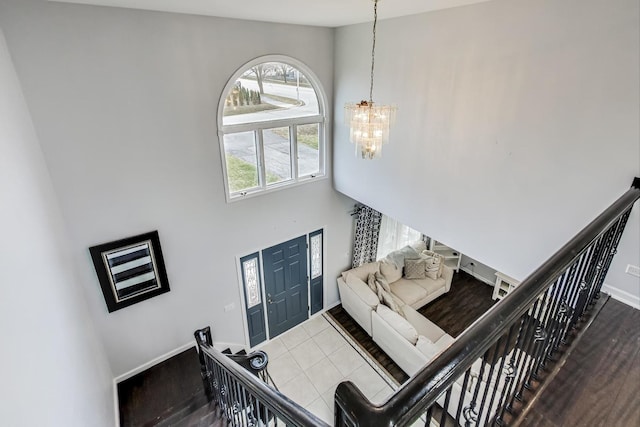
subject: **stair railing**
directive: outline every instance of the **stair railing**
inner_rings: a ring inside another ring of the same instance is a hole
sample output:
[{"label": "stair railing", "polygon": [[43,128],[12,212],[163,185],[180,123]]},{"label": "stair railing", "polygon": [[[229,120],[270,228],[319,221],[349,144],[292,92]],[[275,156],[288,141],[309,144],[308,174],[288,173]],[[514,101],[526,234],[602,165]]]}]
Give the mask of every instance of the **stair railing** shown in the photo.
[{"label": "stair railing", "polygon": [[540,384],[540,378],[557,355],[559,348],[571,340],[597,298],[635,201],[640,198],[640,179],[636,177],[631,188],[510,293],[471,326],[433,360],[412,377],[385,402],[380,404],[372,404],[353,383],[347,381],[338,386],[335,397],[335,426],[408,426],[419,420],[427,427],[436,424],[473,426],[488,425],[507,425],[517,420],[518,410],[523,407],[526,396]]},{"label": "stair railing", "polygon": [[[329,427],[326,423],[262,380],[269,377],[266,368],[268,359],[266,353],[259,351],[242,357],[225,354],[213,348],[210,328],[206,327],[195,332],[201,364],[201,370],[206,392],[210,399],[215,401],[221,414],[231,426],[250,427],[264,425],[279,425],[309,427]],[[261,373],[266,373],[267,377],[262,377]]]}]

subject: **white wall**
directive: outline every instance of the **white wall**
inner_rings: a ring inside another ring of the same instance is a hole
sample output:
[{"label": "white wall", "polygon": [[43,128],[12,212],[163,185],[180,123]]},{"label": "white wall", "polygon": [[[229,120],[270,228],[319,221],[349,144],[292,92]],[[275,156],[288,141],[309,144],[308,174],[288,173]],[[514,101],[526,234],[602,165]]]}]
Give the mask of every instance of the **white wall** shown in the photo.
[{"label": "white wall", "polygon": [[[378,25],[374,101],[399,105],[396,125],[379,161],[356,160],[342,116],[336,114],[334,161],[336,189],[367,204],[508,275],[522,279],[629,188],[634,176],[640,176],[640,100],[639,95],[640,13],[638,0],[496,0],[475,5],[382,21]],[[336,34],[335,110],[340,110],[346,101],[358,101],[368,94],[371,35],[370,23],[339,28]],[[640,259],[636,212],[618,258]],[[624,281],[611,273],[607,283],[639,296],[638,281]],[[615,263],[616,274],[623,267]]]},{"label": "white wall", "polygon": [[625,273],[628,264],[640,267],[640,224],[639,203],[636,202],[629,219],[623,235],[618,246],[618,252],[614,257],[607,276],[603,288],[605,292],[610,293],[613,297],[634,307],[640,309],[640,278]]},{"label": "white wall", "polygon": [[[74,257],[88,304],[116,376],[190,341],[194,330],[210,324],[217,342],[244,343],[243,315],[238,284],[236,258],[325,226],[325,269],[327,305],[338,301],[335,278],[349,263],[352,201],[333,190],[329,179],[234,203],[226,204],[216,123],[217,105],[225,84],[236,69],[251,59],[266,54],[285,54],[301,60],[318,75],[332,105],[333,31],[329,29],[280,25],[206,17],[66,4],[32,0],[3,0],[0,4],[0,17],[40,140],[71,236]],[[155,229],[159,232],[172,291],[108,315],[87,247]],[[235,309],[225,313],[222,307],[235,302]]]},{"label": "white wall", "polygon": [[4,34],[0,31],[0,167],[0,282],[3,290],[0,299],[0,336],[2,341],[0,355],[0,418],[3,426],[114,426],[112,376],[103,349],[97,337],[75,274],[64,224],[37,138],[5,41]]}]

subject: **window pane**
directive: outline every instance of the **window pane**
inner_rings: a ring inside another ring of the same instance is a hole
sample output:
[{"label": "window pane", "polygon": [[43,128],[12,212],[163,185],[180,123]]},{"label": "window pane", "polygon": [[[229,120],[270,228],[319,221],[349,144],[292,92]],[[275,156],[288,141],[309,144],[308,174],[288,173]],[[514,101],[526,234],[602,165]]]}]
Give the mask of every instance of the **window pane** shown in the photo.
[{"label": "window pane", "polygon": [[310,245],[311,249],[311,274],[313,279],[322,275],[322,234],[318,234],[311,237]]},{"label": "window pane", "polygon": [[276,128],[263,130],[264,160],[265,164],[267,185],[277,183],[292,179],[291,162],[291,146],[288,127]]},{"label": "window pane", "polygon": [[269,120],[311,116],[319,114],[319,107],[317,95],[305,75],[293,66],[279,62],[267,62],[255,66],[246,71],[235,83],[233,87],[227,95],[223,112],[223,125],[257,122]]},{"label": "window pane", "polygon": [[247,308],[250,308],[261,303],[261,296],[259,287],[258,266],[258,258],[254,258],[243,262],[243,268],[247,299]]},{"label": "window pane", "polygon": [[381,259],[391,252],[399,249],[407,245],[420,241],[422,237],[422,233],[411,228],[383,214],[379,235],[377,253],[376,259]]},{"label": "window pane", "polygon": [[297,131],[298,168],[299,177],[319,173],[320,166],[319,161],[319,124],[309,124],[307,125],[300,125],[296,127]]},{"label": "window pane", "polygon": [[252,131],[224,135],[224,146],[229,188],[229,193],[239,192],[259,186],[258,162],[258,158],[255,141],[255,133]]}]

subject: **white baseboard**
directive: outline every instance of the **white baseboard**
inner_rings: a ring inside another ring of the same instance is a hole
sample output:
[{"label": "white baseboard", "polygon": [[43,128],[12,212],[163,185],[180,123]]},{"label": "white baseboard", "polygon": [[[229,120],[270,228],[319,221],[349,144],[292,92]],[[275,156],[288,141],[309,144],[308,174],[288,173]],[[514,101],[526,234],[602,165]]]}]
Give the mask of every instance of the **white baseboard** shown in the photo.
[{"label": "white baseboard", "polygon": [[135,375],[144,371],[192,347],[196,346],[194,339],[185,344],[160,356],[157,357],[123,374],[118,376],[114,379],[114,383],[116,384],[134,376]]},{"label": "white baseboard", "polygon": [[461,265],[460,270],[461,270],[467,273],[486,284],[493,286],[495,285],[495,280],[490,280],[484,277],[477,274],[467,267],[462,267]]},{"label": "white baseboard", "polygon": [[636,309],[640,309],[640,297],[634,295],[606,284],[602,285],[602,292],[609,294],[611,297]]}]

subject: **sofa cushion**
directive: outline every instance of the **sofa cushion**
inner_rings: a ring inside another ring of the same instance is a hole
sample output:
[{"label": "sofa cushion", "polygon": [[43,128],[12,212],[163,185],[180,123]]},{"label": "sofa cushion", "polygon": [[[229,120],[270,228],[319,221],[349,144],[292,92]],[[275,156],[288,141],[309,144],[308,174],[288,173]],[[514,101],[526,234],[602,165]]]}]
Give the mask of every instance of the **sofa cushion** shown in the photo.
[{"label": "sofa cushion", "polygon": [[427,297],[428,293],[425,289],[411,280],[402,278],[397,281],[390,284],[391,292],[401,299],[405,304],[412,305],[417,302]]},{"label": "sofa cushion", "polygon": [[423,354],[427,357],[427,360],[431,360],[434,356],[440,352],[440,349],[430,340],[423,335],[419,335],[416,344],[416,348]]},{"label": "sofa cushion", "polygon": [[386,278],[389,283],[392,283],[402,278],[402,274],[403,272],[402,268],[397,267],[394,263],[388,261],[388,260],[384,260],[380,262],[380,271],[382,275]]},{"label": "sofa cushion", "polygon": [[445,333],[441,338],[437,340],[434,344],[441,350],[450,346],[455,340],[454,338],[449,335]]},{"label": "sofa cushion", "polygon": [[413,345],[417,342],[418,334],[415,328],[404,318],[384,305],[379,304],[376,311],[381,318],[391,326],[391,328]]},{"label": "sofa cushion", "polygon": [[367,263],[355,268],[353,268],[342,273],[343,279],[346,279],[346,274],[352,274],[364,282],[366,282],[370,273],[379,272],[379,262],[374,262],[372,263]]},{"label": "sofa cushion", "polygon": [[427,260],[419,258],[420,259],[413,259],[405,258],[404,263],[404,277],[408,279],[420,279],[426,277],[427,265]]},{"label": "sofa cushion", "polygon": [[346,277],[345,282],[349,287],[364,303],[373,308],[379,305],[379,300],[376,294],[359,278],[352,274],[347,274]]},{"label": "sofa cushion", "polygon": [[420,253],[410,246],[408,245],[400,249],[392,252],[388,254],[385,258],[387,261],[394,264],[401,269],[404,267],[404,258],[410,258],[415,259],[420,257]]},{"label": "sofa cushion", "polygon": [[441,277],[435,280],[429,277],[425,277],[424,279],[414,279],[413,282],[418,285],[426,291],[428,295],[438,291],[445,287],[446,283],[445,279]]},{"label": "sofa cushion", "polygon": [[403,311],[404,317],[415,327],[419,334],[424,336],[435,344],[444,336],[448,336],[442,329],[411,307],[409,306],[404,306]]}]

